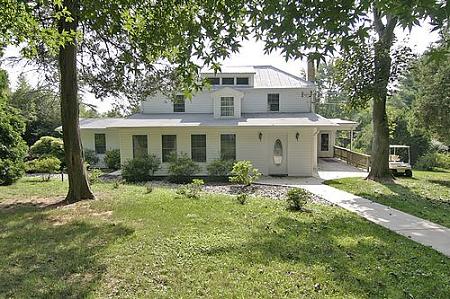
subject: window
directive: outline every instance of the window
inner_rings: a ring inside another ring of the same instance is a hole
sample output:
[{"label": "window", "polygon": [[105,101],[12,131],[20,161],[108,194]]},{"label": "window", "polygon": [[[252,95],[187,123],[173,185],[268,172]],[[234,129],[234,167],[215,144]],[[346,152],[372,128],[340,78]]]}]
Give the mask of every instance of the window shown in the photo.
[{"label": "window", "polygon": [[282,164],[283,156],[283,149],[282,144],[280,139],[277,139],[275,142],[274,146],[273,155],[274,164],[278,165]]},{"label": "window", "polygon": [[106,150],[106,138],[105,134],[96,134],[94,135],[95,143],[95,153],[98,154],[105,154]]},{"label": "window", "polygon": [[268,111],[272,112],[276,112],[279,111],[279,94],[268,94]]},{"label": "window", "polygon": [[221,108],[220,115],[223,116],[234,116],[234,98],[232,97],[221,97],[221,103],[220,110]]},{"label": "window", "polygon": [[185,112],[185,100],[183,95],[177,95],[174,101],[173,106],[173,112]]},{"label": "window", "polygon": [[169,162],[172,155],[174,154],[176,155],[177,144],[176,143],[176,135],[162,135],[162,162]]},{"label": "window", "polygon": [[327,133],[323,133],[325,134],[321,134],[321,151],[329,151],[329,134]]},{"label": "window", "polygon": [[133,158],[140,158],[148,154],[148,150],[147,135],[134,135],[132,136],[133,150]]},{"label": "window", "polygon": [[225,77],[223,78],[222,79],[222,85],[234,85],[234,77]]},{"label": "window", "polygon": [[191,135],[191,157],[193,161],[198,162],[206,162],[206,135]]},{"label": "window", "polygon": [[236,78],[236,85],[249,85],[249,78],[247,77],[240,77]]},{"label": "window", "polygon": [[234,134],[222,134],[221,137],[221,159],[226,160],[236,160],[236,135]]},{"label": "window", "polygon": [[207,78],[207,79],[209,83],[209,84],[214,85],[220,85],[220,78],[216,77],[211,77]]}]

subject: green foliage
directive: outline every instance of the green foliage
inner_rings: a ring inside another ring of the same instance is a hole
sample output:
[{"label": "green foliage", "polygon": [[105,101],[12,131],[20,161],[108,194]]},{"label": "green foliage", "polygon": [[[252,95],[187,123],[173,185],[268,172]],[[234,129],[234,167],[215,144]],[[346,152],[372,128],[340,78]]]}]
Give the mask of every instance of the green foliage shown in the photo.
[{"label": "green foliage", "polygon": [[8,103],[19,110],[21,115],[24,117],[26,124],[26,129],[23,136],[28,145],[34,144],[37,140],[43,136],[57,136],[59,133],[55,131],[55,128],[61,125],[61,119],[60,100],[58,94],[49,87],[40,85],[36,87],[32,87],[26,80],[25,76],[19,76],[18,81],[18,85],[16,89],[11,95]]},{"label": "green foliage", "polygon": [[436,168],[441,168],[445,169],[450,170],[450,154],[446,153],[432,152],[430,152],[420,157],[415,165],[414,164],[415,168],[422,170],[433,170]]},{"label": "green foliage", "polygon": [[190,182],[193,175],[197,174],[200,170],[200,166],[196,163],[185,153],[182,153],[178,156],[173,154],[170,159],[168,171],[169,175],[169,179],[171,182],[182,183]]},{"label": "green foliage", "polygon": [[227,160],[217,159],[213,161],[207,166],[208,175],[212,177],[226,177],[230,174],[232,169],[235,162],[234,160]]},{"label": "green foliage", "polygon": [[61,168],[61,162],[58,158],[51,156],[44,157],[43,155],[43,157],[30,161],[27,162],[25,168],[27,172],[32,173],[41,173],[42,175],[42,179],[45,181],[49,181],[51,177],[51,175],[59,172]]},{"label": "green foliage", "polygon": [[100,177],[104,174],[103,173],[100,169],[91,169],[88,174],[89,183],[92,184],[96,184],[100,182],[102,182],[101,181]]},{"label": "green foliage", "polygon": [[200,194],[204,185],[204,181],[200,179],[193,179],[191,183],[185,185],[177,189],[176,193],[179,195],[186,197],[190,199],[198,199],[200,198]]},{"label": "green foliage", "polygon": [[64,151],[63,139],[50,136],[43,136],[33,144],[30,148],[29,152],[30,156],[34,158],[49,157],[54,157],[58,158],[61,162],[65,162]]},{"label": "green foliage", "polygon": [[237,202],[242,205],[246,204],[247,200],[248,200],[249,194],[245,192],[240,192],[242,193],[239,193],[236,197]]},{"label": "green foliage", "polygon": [[304,210],[304,207],[310,198],[310,197],[309,193],[305,190],[300,188],[293,188],[288,190],[286,200],[288,204],[288,208],[295,211],[300,211]]},{"label": "green foliage", "polygon": [[261,175],[261,174],[258,169],[254,168],[251,162],[252,161],[237,161],[233,166],[229,180],[234,183],[243,184],[244,186],[248,186],[254,183]]},{"label": "green foliage", "polygon": [[93,166],[97,164],[99,162],[99,158],[95,152],[94,150],[90,149],[84,149],[84,160],[89,166]]},{"label": "green foliage", "polygon": [[121,165],[120,154],[120,150],[118,149],[112,149],[114,150],[110,150],[106,151],[104,158],[104,162],[105,162],[108,168],[113,169],[115,170],[120,169]]},{"label": "green foliage", "polygon": [[[415,88],[416,96],[414,103],[414,118],[412,121],[413,126],[424,128],[432,132],[435,137],[446,144],[450,144],[450,55],[447,53],[445,61],[438,61],[434,60],[430,61],[430,52],[427,52],[414,66],[412,73],[414,80],[413,84]],[[435,49],[450,51],[450,45],[440,45]]]},{"label": "green foliage", "polygon": [[126,162],[122,168],[122,177],[128,182],[143,182],[151,180],[153,176],[154,172],[160,168],[160,160],[154,155],[146,155],[146,156],[138,158],[133,159]]},{"label": "green foliage", "polygon": [[27,148],[25,141],[21,137],[25,129],[25,125],[23,120],[17,110],[7,105],[7,96],[8,84],[6,72],[0,69],[0,185],[10,185],[19,179],[24,174],[24,165],[23,160],[26,154]]}]

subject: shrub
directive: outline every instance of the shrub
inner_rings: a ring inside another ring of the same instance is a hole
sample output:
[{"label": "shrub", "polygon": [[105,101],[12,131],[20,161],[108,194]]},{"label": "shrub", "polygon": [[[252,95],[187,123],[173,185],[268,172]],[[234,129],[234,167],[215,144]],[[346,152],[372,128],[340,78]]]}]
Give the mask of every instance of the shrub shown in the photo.
[{"label": "shrub", "polygon": [[159,169],[160,165],[159,159],[154,155],[145,155],[144,157],[136,158],[129,161],[125,163],[122,169],[122,177],[128,182],[142,182],[151,180],[152,177],[155,171]]},{"label": "shrub", "polygon": [[19,179],[24,174],[24,165],[23,160],[27,151],[27,147],[25,142],[21,136],[25,130],[25,124],[17,111],[7,105],[5,99],[3,91],[4,91],[2,82],[0,82],[0,160],[0,185],[10,185]]},{"label": "shrub", "polygon": [[191,183],[186,185],[179,188],[176,193],[191,199],[199,199],[200,197],[200,193],[204,184],[204,181],[200,179],[193,179]]},{"label": "shrub", "polygon": [[50,136],[43,136],[30,147],[29,153],[33,158],[50,157],[50,156],[58,158],[62,163],[65,159],[64,154],[64,146],[63,139]]},{"label": "shrub", "polygon": [[178,157],[174,155],[170,158],[168,173],[169,171],[169,181],[177,183],[183,183],[190,182],[193,175],[197,174],[200,170],[200,166],[191,159],[186,153],[181,153]]},{"label": "shrub", "polygon": [[288,190],[287,195],[287,199],[288,207],[292,210],[298,211],[303,210],[304,210],[304,206],[307,202],[309,198],[309,194],[304,189],[298,188],[293,188]]},{"label": "shrub", "polygon": [[207,167],[208,175],[212,177],[228,177],[230,174],[232,170],[233,166],[235,162],[234,160],[228,160],[219,159],[212,161]]},{"label": "shrub", "polygon": [[110,150],[106,151],[104,159],[104,161],[106,164],[108,168],[113,169],[115,170],[120,169],[121,165],[120,160],[120,150],[118,149],[112,149],[114,150]]},{"label": "shrub", "polygon": [[90,149],[85,149],[84,152],[84,161],[90,166],[96,165],[99,161],[99,157],[97,155],[94,150]]},{"label": "shrub", "polygon": [[51,177],[51,175],[58,172],[61,168],[61,162],[58,158],[51,156],[47,157],[42,157],[38,159],[30,161],[26,163],[26,168],[27,172],[42,173],[42,179],[45,181],[49,181]]},{"label": "shrub", "polygon": [[100,182],[101,180],[100,178],[103,173],[101,170],[97,169],[93,169],[88,172],[89,183],[91,184],[95,184]]},{"label": "shrub", "polygon": [[238,202],[239,203],[243,205],[247,202],[248,196],[248,194],[244,192],[240,193],[239,193],[236,198]]},{"label": "shrub", "polygon": [[441,168],[450,169],[450,156],[449,154],[434,152],[430,152],[420,157],[416,163],[415,164],[415,168],[422,170],[432,170],[435,168]]},{"label": "shrub", "polygon": [[237,161],[233,166],[231,173],[231,177],[229,178],[230,182],[241,184],[248,186],[254,183],[261,175],[261,174],[258,169],[254,168],[251,162],[249,161]]}]

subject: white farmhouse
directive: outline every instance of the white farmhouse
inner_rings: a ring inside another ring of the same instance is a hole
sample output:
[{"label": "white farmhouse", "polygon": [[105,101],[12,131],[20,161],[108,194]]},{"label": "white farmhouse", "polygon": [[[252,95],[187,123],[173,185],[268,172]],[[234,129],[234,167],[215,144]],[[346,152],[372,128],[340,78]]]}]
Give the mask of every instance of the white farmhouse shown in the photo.
[{"label": "white farmhouse", "polygon": [[216,159],[249,160],[265,175],[312,176],[317,167],[317,157],[333,157],[333,147],[337,130],[352,130],[357,124],[353,122],[327,119],[314,113],[313,104],[315,86],[313,82],[305,80],[271,66],[252,66],[250,67],[223,67],[221,74],[207,73],[201,74],[209,79],[212,87],[197,94],[189,101],[180,96],[175,100],[159,95],[147,99],[141,103],[141,112],[124,119],[84,119],[80,121],[81,135],[84,149],[93,149],[101,158],[107,149],[120,149],[121,163],[144,154],[153,154],[160,158],[163,167],[155,175],[167,175],[168,158],[172,152],[185,153],[202,166],[203,174],[206,174],[206,165]]}]

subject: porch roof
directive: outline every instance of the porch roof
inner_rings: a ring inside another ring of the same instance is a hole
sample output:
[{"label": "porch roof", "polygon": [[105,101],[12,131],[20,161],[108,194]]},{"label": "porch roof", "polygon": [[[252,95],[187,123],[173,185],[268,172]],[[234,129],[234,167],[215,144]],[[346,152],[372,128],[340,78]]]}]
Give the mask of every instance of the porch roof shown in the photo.
[{"label": "porch roof", "polygon": [[127,118],[84,119],[80,119],[80,129],[127,128],[158,127],[194,127],[198,126],[217,127],[291,127],[319,127],[338,128],[339,125],[328,119],[314,113],[252,113],[242,114],[242,118],[232,119],[222,119],[214,118],[213,114],[187,113],[170,113],[166,114],[135,114]]},{"label": "porch roof", "polygon": [[334,119],[328,119],[331,121],[335,123],[340,126],[339,127],[338,130],[354,130],[357,128],[358,124],[357,122],[353,121],[336,118]]}]

